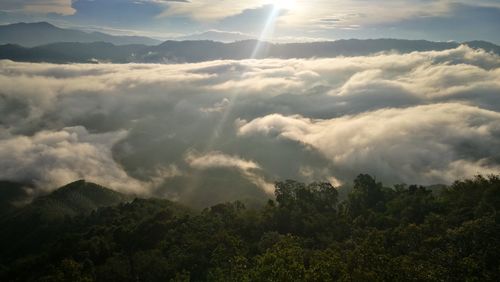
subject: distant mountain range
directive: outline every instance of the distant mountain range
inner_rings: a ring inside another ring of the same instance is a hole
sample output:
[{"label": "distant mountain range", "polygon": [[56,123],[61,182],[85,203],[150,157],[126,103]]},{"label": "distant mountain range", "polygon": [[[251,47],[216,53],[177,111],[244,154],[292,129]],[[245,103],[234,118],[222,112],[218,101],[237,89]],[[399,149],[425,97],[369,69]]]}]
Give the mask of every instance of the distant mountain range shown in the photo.
[{"label": "distant mountain range", "polygon": [[[6,59],[24,62],[81,63],[103,62],[116,63],[175,63],[198,62],[222,59],[242,59],[255,58],[321,58],[343,56],[361,56],[385,52],[392,52],[407,53],[417,51],[438,51],[456,48],[462,44],[470,47],[500,54],[500,47],[491,43],[482,41],[475,41],[462,43],[450,42],[435,42],[419,40],[378,39],[372,40],[356,40],[352,39],[327,42],[303,43],[275,44],[253,40],[249,40],[230,43],[226,43],[211,41],[167,41],[157,46],[149,46],[137,44],[133,45],[116,45],[105,42],[81,43],[56,43],[28,48],[12,44],[0,45],[0,59]],[[256,54],[254,50],[257,45],[261,47]]]},{"label": "distant mountain range", "polygon": [[146,37],[136,36],[116,36],[98,32],[90,32],[90,33],[78,30],[60,28],[46,22],[40,22],[36,23],[18,23],[0,26],[0,44],[15,44],[27,47],[31,47],[59,42],[77,42],[84,43],[99,42],[99,41],[111,43],[117,45],[137,44],[150,45],[156,45],[162,42],[158,41],[158,40]]},{"label": "distant mountain range", "polygon": [[[0,26],[0,45],[0,59],[6,59],[25,62],[78,63],[94,63],[98,62],[125,63],[133,62],[142,63],[174,63],[197,62],[222,59],[275,58],[287,59],[292,58],[321,58],[343,56],[361,56],[385,52],[392,52],[407,53],[417,51],[438,51],[456,48],[462,44],[470,47],[500,54],[500,46],[484,41],[474,41],[461,43],[453,42],[434,42],[422,40],[379,39],[365,40],[358,40],[354,39],[323,42],[276,44],[249,39],[230,43],[206,40],[193,40],[175,41],[171,40],[161,43],[156,40],[144,37],[114,36],[101,33],[87,33],[82,31],[58,28],[48,23],[42,22],[29,24],[23,23]],[[197,36],[184,38],[210,38],[215,34],[203,33]],[[225,35],[213,31],[223,42]],[[258,52],[254,51],[258,45]]]},{"label": "distant mountain range", "polygon": [[181,41],[185,41],[189,40],[191,41],[196,40],[194,41],[203,40],[209,40],[221,42],[228,42],[226,43],[238,41],[257,39],[255,37],[245,34],[237,32],[233,32],[214,30],[211,30],[203,32],[182,36],[174,38],[174,40]]}]

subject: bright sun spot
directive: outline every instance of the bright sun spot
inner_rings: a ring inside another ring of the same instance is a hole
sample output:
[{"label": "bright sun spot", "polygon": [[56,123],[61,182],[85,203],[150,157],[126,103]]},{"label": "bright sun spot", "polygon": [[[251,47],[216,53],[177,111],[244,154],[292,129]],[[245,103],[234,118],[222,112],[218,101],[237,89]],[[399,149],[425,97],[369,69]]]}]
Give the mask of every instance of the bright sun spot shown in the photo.
[{"label": "bright sun spot", "polygon": [[271,2],[274,7],[281,10],[293,10],[297,5],[297,0],[272,0]]}]

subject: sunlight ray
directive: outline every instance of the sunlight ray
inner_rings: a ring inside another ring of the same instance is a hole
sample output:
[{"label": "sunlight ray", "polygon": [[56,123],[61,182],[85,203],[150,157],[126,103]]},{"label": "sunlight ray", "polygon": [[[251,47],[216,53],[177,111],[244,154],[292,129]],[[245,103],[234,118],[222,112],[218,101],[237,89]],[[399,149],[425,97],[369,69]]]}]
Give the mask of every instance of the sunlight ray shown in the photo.
[{"label": "sunlight ray", "polygon": [[[265,41],[272,39],[275,29],[276,24],[280,14],[284,9],[288,8],[290,3],[295,1],[275,1],[262,31],[251,54],[250,59],[257,59],[263,47],[267,42]],[[227,125],[228,119],[240,95],[236,94],[229,98],[229,103],[225,110],[223,110],[222,115],[219,122],[215,126],[213,132],[207,142],[203,152],[207,153],[214,150],[215,144],[224,129],[223,127]],[[199,177],[194,177],[193,188],[198,185],[200,181]]]},{"label": "sunlight ray", "polygon": [[[274,32],[275,26],[278,18],[283,6],[275,4],[269,15],[265,25],[257,41],[253,51],[251,55],[250,59],[255,59],[259,57],[259,53],[263,46],[266,42],[265,40],[271,38]],[[213,149],[216,140],[224,126],[227,122],[228,117],[232,110],[238,98],[237,94],[229,99],[229,103],[226,109],[223,111],[221,119],[216,126],[213,133],[211,137],[207,143],[205,151],[209,151]]]}]

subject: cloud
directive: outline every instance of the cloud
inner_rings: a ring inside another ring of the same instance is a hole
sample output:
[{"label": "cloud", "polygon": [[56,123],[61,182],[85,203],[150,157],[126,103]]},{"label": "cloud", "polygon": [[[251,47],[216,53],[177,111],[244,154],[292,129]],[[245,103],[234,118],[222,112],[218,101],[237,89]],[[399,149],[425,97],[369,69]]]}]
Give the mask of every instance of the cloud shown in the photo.
[{"label": "cloud", "polygon": [[31,0],[2,0],[0,3],[0,10],[7,11],[15,11],[13,12],[21,11],[26,13],[39,14],[46,14],[53,13],[63,15],[70,15],[75,14],[76,10],[72,8],[72,0],[39,0],[35,1]]},{"label": "cloud", "polygon": [[387,22],[377,23],[371,28],[382,30],[393,30],[392,37],[407,38],[423,38],[440,41],[447,40],[461,41],[484,40],[497,43],[500,40],[494,28],[500,24],[500,9],[499,2],[494,3],[491,1],[473,1],[465,1],[453,2],[449,1],[445,7],[444,13],[412,17],[399,20],[395,22]]},{"label": "cloud", "polygon": [[239,134],[243,136],[260,133],[297,141],[320,152],[331,160],[335,171],[341,175],[353,177],[361,171],[366,171],[374,175],[397,182],[415,183],[422,182],[426,184],[437,183],[449,183],[457,179],[481,173],[487,174],[500,172],[500,166],[496,157],[500,155],[500,113],[459,104],[448,103],[412,107],[403,109],[386,109],[328,120],[315,120],[298,116],[268,115],[240,125]]},{"label": "cloud", "polygon": [[201,21],[211,21],[221,19],[239,14],[246,10],[258,8],[264,5],[266,1],[262,0],[254,1],[237,1],[229,2],[222,0],[207,1],[203,0],[195,0],[188,3],[169,3],[168,7],[162,15],[163,16],[183,15],[192,17],[194,19]]},{"label": "cloud", "polygon": [[235,156],[229,156],[219,152],[211,152],[205,155],[199,156],[195,153],[191,152],[186,156],[186,161],[193,167],[199,169],[219,168],[222,167],[236,168],[243,171],[259,169],[261,168],[254,162],[241,159]]},{"label": "cloud", "polygon": [[[415,39],[468,41],[473,40],[485,40],[495,42],[499,40],[494,28],[498,25],[500,6],[497,1],[452,1],[448,0],[430,1],[411,0],[407,1],[393,1],[383,0],[377,1],[359,0],[355,1],[341,0],[334,1],[328,0],[294,0],[292,5],[287,8],[282,9],[275,23],[274,33],[266,36],[270,40],[279,42],[303,40],[308,41],[315,38],[327,38],[331,39],[350,38],[377,38],[382,37]],[[166,18],[186,18],[197,24],[201,24],[206,28],[212,28],[250,33],[258,37],[273,12],[273,4],[280,1],[267,0],[257,1],[253,0],[232,2],[230,1],[194,0],[190,3],[170,3],[162,14]]]},{"label": "cloud", "polygon": [[[499,24],[500,4],[495,0],[470,1],[446,0],[426,1],[418,0],[397,1],[383,0],[359,0],[355,1],[341,0],[293,0],[294,5],[282,5],[273,34],[269,34],[269,40],[277,42],[304,41],[316,41],[325,38],[330,40],[344,38],[394,38],[467,41],[474,40],[486,40],[492,42],[500,42],[495,28]],[[4,23],[24,21],[50,21],[66,26],[80,27],[92,23],[95,27],[90,29],[122,34],[125,29],[129,33],[148,35],[163,39],[176,38],[204,38],[227,41],[246,38],[259,37],[269,17],[273,12],[273,4],[284,2],[275,0],[243,0],[237,1],[215,0],[79,0],[5,0],[0,2],[0,12]],[[199,34],[195,33],[205,30],[210,31]]]},{"label": "cloud", "polygon": [[119,140],[126,137],[126,131],[113,132],[100,134],[90,134],[84,127],[69,127],[56,131],[41,131],[32,136],[13,136],[2,131],[2,138],[0,142],[0,179],[9,179],[23,182],[28,180],[40,188],[50,190],[79,179],[85,179],[106,185],[122,192],[142,194],[143,195],[147,192],[148,184],[129,177],[125,171],[112,159],[111,146]]},{"label": "cloud", "polygon": [[[335,1],[325,0],[295,0],[293,5],[285,5],[286,13],[281,21],[283,25],[306,26],[326,29],[335,28],[346,28],[351,29],[369,25],[394,22],[416,18],[448,16],[452,11],[454,5],[468,5],[480,7],[500,8],[498,1],[477,1],[473,4],[468,1],[450,1],[446,0],[434,1],[421,1],[417,0],[405,1],[376,1],[360,0],[356,1],[340,0]],[[247,11],[257,9],[264,6],[276,4],[280,1],[270,0],[245,0],[234,2],[219,0],[193,0],[188,3],[169,3],[163,16],[184,15],[200,21],[208,21],[219,20],[244,14]]]},{"label": "cloud", "polygon": [[231,168],[239,171],[253,183],[262,188],[267,193],[272,195],[274,192],[274,185],[268,182],[257,173],[261,168],[259,165],[252,161],[245,160],[238,157],[224,154],[220,152],[211,152],[201,155],[195,152],[189,152],[186,157],[186,162],[192,167],[196,169],[205,170],[216,168]]},{"label": "cloud", "polygon": [[[350,182],[356,174],[367,172],[388,183],[446,183],[454,179],[480,173],[498,172],[500,161],[499,143],[500,81],[500,56],[463,46],[451,50],[403,54],[387,53],[361,57],[318,59],[215,61],[192,64],[37,64],[0,61],[0,133],[2,178],[19,181],[36,181],[41,190],[46,191],[78,178],[87,178],[123,191],[142,191],[200,205],[245,198],[264,198],[271,190],[269,183],[278,180]],[[48,142],[49,136],[58,136],[57,142]]]},{"label": "cloud", "polygon": [[209,113],[220,112],[224,112],[230,104],[230,100],[226,98],[225,98],[221,101],[216,103],[211,107],[203,108],[199,109],[203,112]]}]

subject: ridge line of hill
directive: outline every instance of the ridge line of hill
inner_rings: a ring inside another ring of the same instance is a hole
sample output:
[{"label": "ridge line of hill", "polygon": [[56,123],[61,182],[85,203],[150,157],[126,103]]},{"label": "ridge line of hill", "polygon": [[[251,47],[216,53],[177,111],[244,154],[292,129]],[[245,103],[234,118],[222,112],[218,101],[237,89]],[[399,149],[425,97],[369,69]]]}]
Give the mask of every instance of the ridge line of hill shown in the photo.
[{"label": "ridge line of hill", "polygon": [[205,40],[201,41],[166,41],[156,46],[148,46],[139,44],[117,45],[107,42],[95,42],[89,43],[67,42],[55,43],[28,48],[13,44],[0,45],[0,59],[4,59],[22,62],[75,63],[192,63],[215,60],[237,60],[253,58],[301,59],[361,56],[372,55],[384,52],[411,53],[411,52],[440,51],[454,49],[464,45],[474,49],[480,49],[500,55],[500,46],[484,41],[473,41],[461,43],[451,42],[435,42],[423,40],[377,39],[362,40],[357,39],[324,42],[276,44],[267,42],[259,42],[260,50],[254,57],[251,56],[258,41],[254,40],[247,40],[230,43],[225,43]]}]

